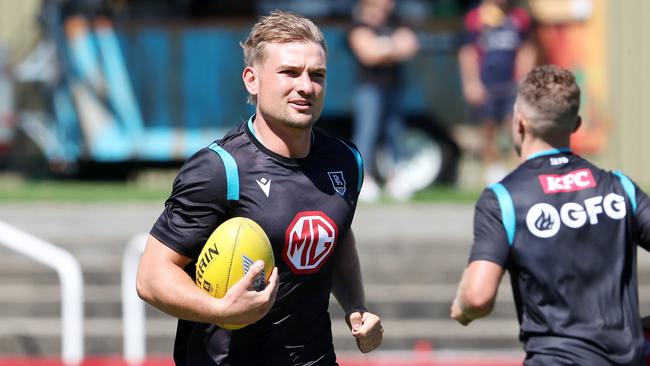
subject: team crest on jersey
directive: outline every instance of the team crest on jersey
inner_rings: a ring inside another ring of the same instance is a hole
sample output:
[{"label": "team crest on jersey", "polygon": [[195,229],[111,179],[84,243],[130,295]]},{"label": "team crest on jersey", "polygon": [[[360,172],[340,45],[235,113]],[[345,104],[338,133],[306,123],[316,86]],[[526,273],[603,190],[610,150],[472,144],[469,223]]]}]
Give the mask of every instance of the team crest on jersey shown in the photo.
[{"label": "team crest on jersey", "polygon": [[292,271],[297,274],[308,274],[317,272],[333,252],[337,242],[338,230],[336,223],[324,213],[321,211],[304,211],[297,214],[288,227],[285,234],[285,245],[283,251],[283,258],[285,262]]},{"label": "team crest on jersey", "polygon": [[562,175],[549,174],[545,175],[539,175],[538,178],[543,189],[546,194],[551,194],[563,192],[570,192],[582,190],[593,187],[596,187],[597,183],[590,169],[578,169]]},{"label": "team crest on jersey", "polygon": [[346,190],[346,182],[342,171],[338,171],[334,172],[328,172],[329,177],[332,183],[334,189],[342,196],[345,194]]}]

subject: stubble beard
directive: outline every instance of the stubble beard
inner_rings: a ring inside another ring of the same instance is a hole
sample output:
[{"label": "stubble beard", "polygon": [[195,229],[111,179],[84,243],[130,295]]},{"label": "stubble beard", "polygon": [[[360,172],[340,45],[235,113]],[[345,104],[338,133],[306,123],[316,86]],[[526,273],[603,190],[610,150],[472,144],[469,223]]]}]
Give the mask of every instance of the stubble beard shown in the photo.
[{"label": "stubble beard", "polygon": [[320,111],[319,113],[315,113],[310,117],[308,121],[301,121],[296,119],[289,115],[281,121],[285,126],[294,129],[304,129],[304,130],[312,128],[314,126],[320,115]]}]

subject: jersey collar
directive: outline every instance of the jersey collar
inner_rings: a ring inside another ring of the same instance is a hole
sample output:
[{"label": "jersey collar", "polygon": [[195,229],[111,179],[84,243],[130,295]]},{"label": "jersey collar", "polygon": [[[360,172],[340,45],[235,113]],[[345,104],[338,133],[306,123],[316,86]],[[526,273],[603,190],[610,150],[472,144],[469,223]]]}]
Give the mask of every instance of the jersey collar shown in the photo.
[{"label": "jersey collar", "polygon": [[558,154],[563,153],[571,153],[571,149],[569,148],[553,148],[555,149],[550,149],[537,152],[528,156],[526,160],[531,160],[536,158],[539,157]]},{"label": "jersey collar", "polygon": [[245,129],[251,140],[262,152],[276,160],[289,165],[293,165],[297,166],[311,157],[313,151],[315,146],[316,138],[313,127],[311,133],[311,138],[312,142],[309,153],[305,158],[298,159],[285,157],[275,153],[265,147],[259,138],[256,133],[253,125],[256,114],[253,114],[246,123]]}]

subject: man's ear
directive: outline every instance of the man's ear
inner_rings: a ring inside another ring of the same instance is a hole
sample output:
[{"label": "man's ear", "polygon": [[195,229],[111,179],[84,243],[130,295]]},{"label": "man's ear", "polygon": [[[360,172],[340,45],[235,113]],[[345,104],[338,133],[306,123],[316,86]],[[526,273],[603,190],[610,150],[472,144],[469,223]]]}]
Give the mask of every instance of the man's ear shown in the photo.
[{"label": "man's ear", "polygon": [[523,136],[524,133],[528,123],[526,119],[526,118],[521,111],[516,112],[515,124],[515,128],[517,133]]},{"label": "man's ear", "polygon": [[580,128],[582,124],[582,119],[578,114],[577,119],[574,129],[573,128],[572,133],[574,133]]},{"label": "man's ear", "polygon": [[248,66],[243,69],[242,77],[244,84],[249,94],[255,96],[258,94],[258,87],[259,89],[258,82],[257,71],[253,66]]}]

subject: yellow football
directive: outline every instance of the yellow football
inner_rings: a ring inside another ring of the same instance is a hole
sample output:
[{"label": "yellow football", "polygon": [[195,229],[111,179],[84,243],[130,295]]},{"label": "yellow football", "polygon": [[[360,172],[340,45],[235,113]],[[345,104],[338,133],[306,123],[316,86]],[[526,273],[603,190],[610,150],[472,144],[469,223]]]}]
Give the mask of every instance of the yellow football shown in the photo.
[{"label": "yellow football", "polygon": [[[250,219],[242,217],[234,217],[224,222],[218,226],[208,239],[199,256],[196,265],[196,284],[214,297],[221,298],[225,295],[229,288],[239,281],[248,271],[251,265],[258,260],[264,260],[265,266],[259,277],[254,281],[253,288],[258,291],[263,290],[275,265],[273,251],[269,240],[265,232],[257,223]],[[243,328],[248,324],[217,324],[222,328],[232,330]]]}]

